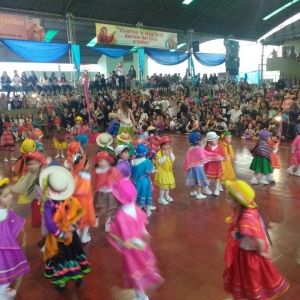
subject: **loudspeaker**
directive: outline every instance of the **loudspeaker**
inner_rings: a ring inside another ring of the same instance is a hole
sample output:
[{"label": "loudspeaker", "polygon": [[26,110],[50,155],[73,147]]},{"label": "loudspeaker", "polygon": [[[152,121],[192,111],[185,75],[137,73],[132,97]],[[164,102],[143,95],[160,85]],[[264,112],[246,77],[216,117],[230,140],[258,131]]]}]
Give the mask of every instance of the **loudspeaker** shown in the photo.
[{"label": "loudspeaker", "polygon": [[193,41],[192,43],[193,53],[199,52],[200,51],[199,46],[199,41]]}]

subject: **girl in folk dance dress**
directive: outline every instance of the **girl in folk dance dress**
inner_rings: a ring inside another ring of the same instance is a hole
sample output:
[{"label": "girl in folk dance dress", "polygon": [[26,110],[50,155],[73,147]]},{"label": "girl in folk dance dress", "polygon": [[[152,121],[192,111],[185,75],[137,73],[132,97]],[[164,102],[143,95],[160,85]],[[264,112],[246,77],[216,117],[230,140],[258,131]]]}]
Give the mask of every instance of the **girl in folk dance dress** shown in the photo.
[{"label": "girl in folk dance dress", "polygon": [[209,186],[209,181],[206,176],[204,172],[204,165],[212,161],[219,161],[223,160],[223,157],[215,153],[209,152],[205,150],[201,147],[201,134],[197,132],[192,132],[189,137],[189,141],[192,147],[188,151],[185,157],[184,166],[184,171],[186,178],[185,185],[191,187],[190,195],[195,196],[198,200],[207,198],[202,193],[202,189]]},{"label": "girl in folk dance dress", "polygon": [[83,148],[88,142],[88,135],[89,129],[88,130],[87,126],[83,125],[83,121],[82,117],[78,116],[77,116],[74,121],[75,121],[75,126],[72,128],[71,133],[71,134],[74,138],[76,140],[80,142],[81,146],[80,151],[81,149],[81,153],[84,153]]},{"label": "girl in folk dance dress", "polygon": [[10,288],[10,285],[14,280],[30,271],[28,263],[20,245],[17,243],[17,237],[24,226],[25,222],[21,217],[8,208],[12,201],[12,194],[8,185],[9,183],[9,178],[5,178],[0,181],[0,232],[1,236],[0,241],[0,299],[13,299],[16,294],[16,290]]},{"label": "girl in folk dance dress", "polygon": [[225,291],[232,295],[232,299],[254,299],[263,300],[276,298],[288,289],[289,284],[286,280],[277,270],[269,257],[268,244],[268,240],[269,236],[266,227],[254,201],[255,197],[255,192],[246,182],[239,180],[234,182],[230,181],[226,181],[226,199],[231,209],[233,209],[233,216],[226,218],[226,222],[230,224],[228,232],[225,254],[226,267],[224,273],[224,285]]},{"label": "girl in folk dance dress", "polygon": [[[206,164],[205,163],[204,170],[206,175],[208,179],[213,180],[215,180],[216,183],[214,193],[215,196],[219,196],[220,192],[224,191],[223,190],[220,180],[223,175],[223,171],[222,166],[220,161],[213,161],[215,162],[210,162]],[[216,154],[218,154],[224,158],[225,157],[225,153],[223,149],[219,143],[218,142],[219,136],[214,132],[208,132],[206,136],[207,145],[204,149],[207,151],[212,152]],[[213,193],[208,187],[203,188],[203,193],[210,195]]]},{"label": "girl in folk dance dress", "polygon": [[64,149],[68,148],[67,147],[66,138],[67,133],[65,129],[61,127],[61,123],[59,119],[55,119],[54,121],[53,138],[53,145],[56,150],[57,148],[57,156],[56,154],[55,158],[60,158],[60,157],[64,159],[65,158],[64,153]]},{"label": "girl in folk dance dress", "polygon": [[11,124],[5,121],[3,125],[4,131],[1,136],[1,149],[5,151],[5,157],[4,162],[9,162],[8,157],[8,152],[10,152],[10,160],[12,161],[16,161],[17,159],[13,156],[15,148],[15,146],[13,136],[11,132]]},{"label": "girl in folk dance dress", "polygon": [[[291,145],[292,147],[291,165],[287,170],[287,172],[292,175],[300,176],[300,130],[298,130],[297,135],[293,141]],[[297,168],[295,174],[294,171],[295,167]]]},{"label": "girl in folk dance dress", "polygon": [[136,297],[132,300],[149,300],[149,297],[145,293],[145,289],[154,287],[162,283],[163,280],[158,271],[157,266],[156,259],[149,245],[150,236],[146,229],[147,220],[147,216],[139,207],[135,205],[135,200],[137,196],[136,189],[130,181],[122,179],[111,187],[113,193],[119,202],[120,204],[111,223],[111,229],[109,237],[109,242],[115,247],[117,251],[121,253],[123,258],[123,268],[124,282],[126,287],[135,289]]},{"label": "girl in folk dance dress", "polygon": [[234,152],[232,145],[231,146],[232,134],[228,131],[221,133],[221,137],[220,144],[223,149],[225,153],[225,160],[221,162],[222,168],[224,173],[221,179],[221,183],[224,183],[226,179],[227,180],[232,180],[232,181],[236,180],[236,176],[233,169],[232,165],[232,161],[235,159]]},{"label": "girl in folk dance dress", "polygon": [[156,166],[157,172],[155,175],[154,184],[160,187],[158,203],[162,205],[167,205],[171,202],[174,200],[170,197],[169,192],[170,189],[174,189],[176,186],[175,179],[173,173],[173,166],[175,159],[171,146],[172,140],[170,140],[168,136],[163,136],[160,140],[160,149],[156,155]]}]

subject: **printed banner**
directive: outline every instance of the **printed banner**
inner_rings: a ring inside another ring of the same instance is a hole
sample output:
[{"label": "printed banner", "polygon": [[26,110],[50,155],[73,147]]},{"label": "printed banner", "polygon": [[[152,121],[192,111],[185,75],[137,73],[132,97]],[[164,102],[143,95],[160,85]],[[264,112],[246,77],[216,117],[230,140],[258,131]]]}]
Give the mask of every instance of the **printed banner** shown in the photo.
[{"label": "printed banner", "polygon": [[237,41],[231,40],[229,40],[225,42],[226,52],[226,61],[225,63],[226,67],[226,71],[228,71],[231,76],[240,74],[239,73],[239,42]]},{"label": "printed banner", "polygon": [[95,23],[96,29],[97,43],[100,44],[121,45],[130,46],[144,47],[166,49],[177,49],[177,34],[152,30],[143,29],[141,28],[127,27],[116,25],[111,25],[99,23]]},{"label": "printed banner", "polygon": [[22,16],[12,15],[0,14],[0,38],[15,39],[25,40],[40,41],[45,41],[45,33],[44,29],[40,25],[40,20],[37,18],[31,18]]},{"label": "printed banner", "polygon": [[226,72],[218,73],[218,77],[221,78],[228,77],[230,75],[228,71]]}]

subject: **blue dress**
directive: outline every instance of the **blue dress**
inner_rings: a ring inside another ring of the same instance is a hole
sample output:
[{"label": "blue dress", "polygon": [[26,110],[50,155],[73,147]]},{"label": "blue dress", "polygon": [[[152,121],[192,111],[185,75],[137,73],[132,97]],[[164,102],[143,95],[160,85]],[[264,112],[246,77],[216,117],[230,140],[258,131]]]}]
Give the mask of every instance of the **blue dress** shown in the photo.
[{"label": "blue dress", "polygon": [[153,170],[153,165],[149,159],[145,159],[140,163],[135,165],[134,163],[135,159],[133,160],[133,164],[131,167],[132,180],[136,188],[137,192],[137,197],[136,202],[138,206],[143,207],[146,205],[152,205],[152,188],[151,181],[149,177],[149,175]]}]

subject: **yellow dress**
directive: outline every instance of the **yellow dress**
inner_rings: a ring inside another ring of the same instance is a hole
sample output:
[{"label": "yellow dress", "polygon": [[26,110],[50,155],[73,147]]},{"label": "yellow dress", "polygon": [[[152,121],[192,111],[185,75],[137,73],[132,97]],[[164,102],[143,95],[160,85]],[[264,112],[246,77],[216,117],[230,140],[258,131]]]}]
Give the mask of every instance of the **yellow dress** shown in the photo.
[{"label": "yellow dress", "polygon": [[53,145],[55,149],[59,150],[67,148],[67,143],[65,141],[61,142],[60,142],[55,138],[53,138]]},{"label": "yellow dress", "polygon": [[230,158],[229,160],[223,161],[221,163],[223,171],[223,175],[221,178],[221,183],[224,183],[226,179],[227,180],[235,181],[236,180],[236,176],[233,169],[232,164],[233,159],[234,161],[234,153],[233,149],[231,145],[224,141],[220,141],[220,143],[225,152],[226,158]]},{"label": "yellow dress", "polygon": [[159,150],[156,155],[156,168],[159,172],[155,174],[154,183],[156,185],[160,187],[158,188],[165,189],[174,189],[176,186],[175,179],[172,171],[173,167],[174,161],[172,162],[169,156],[167,158],[162,165],[158,164],[159,159],[163,157],[163,153]]}]

